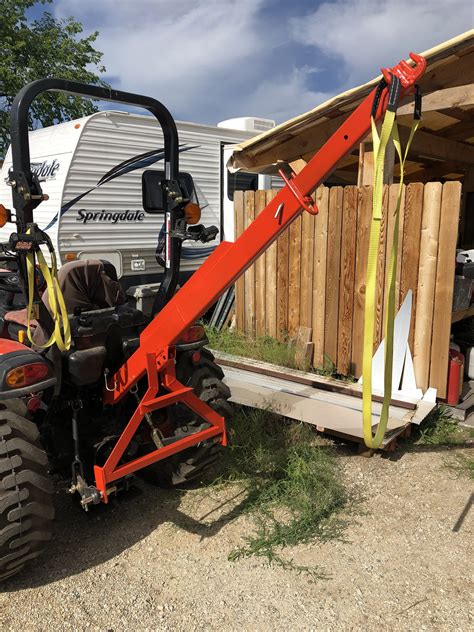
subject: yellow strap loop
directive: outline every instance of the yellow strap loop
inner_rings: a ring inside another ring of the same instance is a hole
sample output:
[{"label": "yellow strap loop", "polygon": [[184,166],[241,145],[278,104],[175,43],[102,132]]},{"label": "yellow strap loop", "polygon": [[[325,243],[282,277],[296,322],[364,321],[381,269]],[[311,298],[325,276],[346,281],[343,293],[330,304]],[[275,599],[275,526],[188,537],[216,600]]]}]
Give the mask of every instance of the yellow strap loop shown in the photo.
[{"label": "yellow strap loop", "polygon": [[34,289],[35,279],[35,254],[32,252],[27,254],[26,260],[28,281],[27,331],[27,336],[30,342],[39,348],[45,349],[56,343],[57,346],[60,351],[66,351],[70,349],[71,343],[71,331],[66,307],[63,295],[60,289],[57,274],[57,261],[54,251],[51,251],[51,270],[48,266],[41,250],[38,248],[37,255],[39,267],[45,279],[47,287],[50,310],[54,324],[54,328],[50,338],[45,344],[41,345],[33,341],[31,330],[31,322],[33,318]]},{"label": "yellow strap loop", "polygon": [[[363,433],[366,446],[373,449],[379,448],[384,438],[387,427],[392,390],[393,355],[395,309],[395,287],[398,250],[399,214],[403,190],[404,166],[413,137],[419,124],[418,119],[413,122],[409,138],[403,156],[394,111],[387,110],[383,121],[380,137],[377,131],[375,120],[371,120],[374,154],[374,177],[372,219],[370,233],[366,283],[362,378],[363,382]],[[380,241],[382,210],[384,165],[386,149],[391,138],[400,160],[400,180],[395,211],[395,220],[393,241],[389,259],[386,294],[385,344],[384,367],[384,393],[381,413],[375,436],[372,435],[372,369],[373,341],[375,325],[375,312],[378,250]]]}]

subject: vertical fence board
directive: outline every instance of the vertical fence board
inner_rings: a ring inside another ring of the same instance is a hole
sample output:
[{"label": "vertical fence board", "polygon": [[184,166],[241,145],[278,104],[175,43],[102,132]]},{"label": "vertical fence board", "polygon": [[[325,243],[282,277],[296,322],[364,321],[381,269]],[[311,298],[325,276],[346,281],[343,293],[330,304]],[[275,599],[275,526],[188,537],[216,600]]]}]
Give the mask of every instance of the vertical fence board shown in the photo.
[{"label": "vertical fence board", "polygon": [[[245,284],[244,277],[243,275],[235,282],[236,304],[236,326],[239,331],[244,331],[245,323]],[[236,238],[242,234],[244,225],[244,200],[242,191],[235,191],[234,196],[235,229],[236,234]]]},{"label": "vertical fence board", "polygon": [[[302,233],[302,218],[300,215],[291,225],[289,231],[289,274],[288,323],[288,332],[291,339],[296,336],[300,322],[300,303],[301,281],[301,249],[302,245],[301,241]],[[308,214],[304,211],[303,214]]]},{"label": "vertical fence board", "polygon": [[314,243],[315,221],[315,216],[306,212],[302,214],[302,236],[301,259],[301,284],[300,307],[300,325],[308,327],[312,327],[312,302],[313,298],[312,294],[314,258]]},{"label": "vertical fence board", "polygon": [[401,270],[400,287],[401,301],[402,303],[409,289],[413,290],[413,303],[409,339],[410,350],[414,351],[414,336],[416,312],[418,273],[420,249],[420,239],[423,205],[423,196],[424,186],[420,183],[413,183],[406,186],[403,238],[400,244],[399,251],[399,256],[401,259]]},{"label": "vertical fence board", "polygon": [[389,198],[389,187],[385,185],[383,189],[382,206],[382,216],[380,230],[380,239],[377,258],[377,266],[376,277],[377,281],[376,286],[375,313],[374,338],[374,353],[383,338],[384,321],[383,317],[385,296],[385,276],[386,250],[388,230]]},{"label": "vertical fence board", "polygon": [[[392,249],[396,215],[396,206],[399,188],[399,184],[393,184],[388,187],[388,213],[386,241],[385,256],[384,288],[388,288],[389,263]],[[383,313],[383,323],[386,319],[387,303],[386,297],[384,298]],[[398,307],[398,289],[399,285],[396,280],[395,295],[395,303],[397,309]],[[403,213],[403,208],[404,193],[403,193],[399,213]],[[402,234],[402,226],[399,226],[399,240]],[[401,265],[401,258],[399,255],[398,260],[398,265]],[[399,242],[399,249],[400,247],[400,240]]]},{"label": "vertical fence board", "polygon": [[[245,290],[245,313],[244,317],[245,327],[245,333],[251,336],[255,336],[255,268],[252,264],[244,274]],[[255,218],[255,198],[254,191],[244,191],[244,228],[246,229]]]},{"label": "vertical fence board", "polygon": [[428,388],[429,378],[435,291],[437,268],[442,185],[439,181],[425,184],[424,193],[420,247],[417,300],[416,301],[416,314],[414,340],[414,366],[417,386],[424,391]]},{"label": "vertical fence board", "polygon": [[324,366],[324,335],[325,313],[326,272],[327,250],[329,190],[325,187],[318,187],[316,194],[316,201],[319,211],[315,222],[314,247],[313,290],[313,333],[314,351],[313,362],[314,366],[319,367]]},{"label": "vertical fence board", "polygon": [[[403,241],[404,226],[405,208],[406,188],[404,184],[403,186],[400,206],[399,235],[399,242],[398,240],[399,253],[400,253]],[[401,277],[401,273],[402,257],[398,256],[397,264],[396,283],[396,309],[398,310],[401,304],[400,281]],[[394,190],[395,198],[398,193],[399,187],[398,185],[394,185]]]},{"label": "vertical fence board", "polygon": [[344,189],[342,224],[341,257],[341,269],[339,289],[338,348],[337,371],[344,375],[348,375],[351,371],[352,326],[353,322],[354,293],[356,255],[357,206],[357,187],[349,186]]},{"label": "vertical fence board", "polygon": [[[266,278],[265,301],[265,319],[266,323],[265,330],[265,334],[277,339],[277,244],[275,241],[267,250],[265,254],[265,270]],[[266,202],[267,204],[277,195],[275,190],[266,191]]]},{"label": "vertical fence board", "polygon": [[329,192],[328,230],[327,247],[326,288],[325,321],[324,346],[324,354],[326,360],[335,365],[337,364],[337,350],[338,334],[337,329],[339,302],[339,295],[341,244],[343,189],[342,187],[332,187]]},{"label": "vertical fence board", "polygon": [[[262,253],[255,263],[255,331],[257,336],[261,336],[265,335],[265,306],[266,272],[265,253]],[[255,191],[255,218],[266,207],[266,194],[265,190]]]},{"label": "vertical fence board", "polygon": [[358,189],[357,224],[356,257],[355,279],[354,294],[354,309],[352,335],[352,350],[351,373],[357,377],[361,376],[362,370],[363,336],[364,320],[365,292],[369,237],[372,212],[372,187],[365,186]]},{"label": "vertical fence board", "polygon": [[277,243],[277,339],[282,340],[286,340],[288,332],[288,305],[289,283],[289,231],[285,230],[278,238]]},{"label": "vertical fence board", "polygon": [[455,257],[459,217],[461,186],[461,182],[448,182],[443,185],[438,250],[438,258],[433,325],[433,347],[431,356],[430,385],[438,389],[438,397],[445,398],[447,390],[447,381],[448,361],[454,282],[455,266]]}]

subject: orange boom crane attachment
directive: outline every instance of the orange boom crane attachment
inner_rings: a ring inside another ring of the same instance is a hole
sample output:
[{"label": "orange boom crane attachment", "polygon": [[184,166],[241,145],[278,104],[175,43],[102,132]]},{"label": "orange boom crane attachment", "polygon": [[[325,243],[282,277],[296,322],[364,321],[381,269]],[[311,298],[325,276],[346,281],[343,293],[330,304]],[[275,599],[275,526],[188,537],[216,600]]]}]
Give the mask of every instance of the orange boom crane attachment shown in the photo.
[{"label": "orange boom crane attachment", "polygon": [[[425,71],[426,61],[419,55],[409,53],[413,64],[403,61],[394,67],[382,70],[383,79],[307,164],[298,175],[293,174],[276,196],[234,243],[223,241],[184,286],[164,306],[141,334],[139,347],[111,378],[104,392],[104,403],[113,406],[135,387],[138,381],[146,376],[147,388],[130,419],[103,466],[94,466],[96,487],[103,502],[108,502],[108,489],[112,488],[114,481],[206,440],[212,439],[226,445],[225,419],[176,379],[174,346],[185,331],[193,325],[302,212],[317,214],[318,210],[310,195],[333,171],[337,163],[365,137],[371,128],[371,115],[376,120],[381,119],[387,110],[395,110],[403,97],[413,92],[416,84]],[[146,414],[179,402],[188,407],[208,424],[207,428],[123,464],[123,455]]]}]

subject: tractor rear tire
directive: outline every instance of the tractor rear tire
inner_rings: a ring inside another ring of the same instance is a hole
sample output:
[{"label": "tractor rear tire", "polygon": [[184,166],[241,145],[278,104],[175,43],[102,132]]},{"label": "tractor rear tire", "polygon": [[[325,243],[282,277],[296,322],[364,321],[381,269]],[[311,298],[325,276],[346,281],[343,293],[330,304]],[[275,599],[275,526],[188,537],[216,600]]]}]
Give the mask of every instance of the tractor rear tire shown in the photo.
[{"label": "tractor rear tire", "polygon": [[[176,369],[177,377],[183,385],[192,387],[196,395],[225,419],[226,423],[231,419],[233,412],[232,407],[228,400],[231,395],[229,388],[222,381],[224,374],[222,370],[214,361],[214,356],[206,349],[200,349],[200,360],[196,363],[192,362],[192,353],[183,353],[178,359]],[[222,446],[211,439],[154,464],[141,471],[144,479],[162,487],[178,487],[196,482],[209,467],[218,460]],[[206,428],[208,424],[199,419],[184,405],[175,405],[170,412],[174,425],[173,439],[178,439]]]},{"label": "tractor rear tire", "polygon": [[19,399],[0,401],[0,581],[19,573],[28,563],[42,552],[46,543],[52,537],[52,522],[54,518],[53,496],[53,483],[48,474],[48,461],[47,456],[40,443],[38,427],[29,419],[26,405]]}]

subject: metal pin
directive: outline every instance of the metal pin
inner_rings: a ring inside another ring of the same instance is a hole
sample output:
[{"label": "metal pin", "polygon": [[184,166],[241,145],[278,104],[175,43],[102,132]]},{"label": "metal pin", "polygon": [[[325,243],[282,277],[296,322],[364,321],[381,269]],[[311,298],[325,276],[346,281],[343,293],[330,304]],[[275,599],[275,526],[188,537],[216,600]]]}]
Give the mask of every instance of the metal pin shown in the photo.
[{"label": "metal pin", "polygon": [[280,204],[277,209],[274,216],[275,219],[278,219],[283,209],[284,205],[285,204],[281,203]]}]

